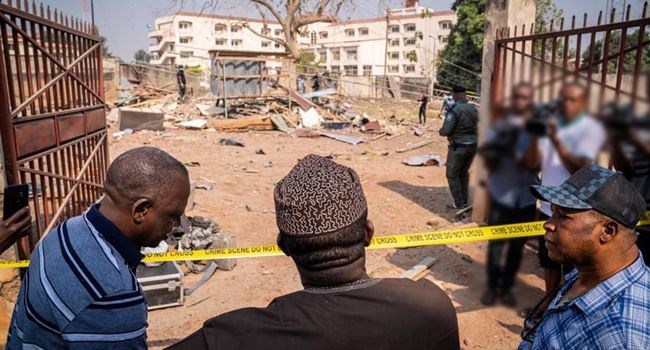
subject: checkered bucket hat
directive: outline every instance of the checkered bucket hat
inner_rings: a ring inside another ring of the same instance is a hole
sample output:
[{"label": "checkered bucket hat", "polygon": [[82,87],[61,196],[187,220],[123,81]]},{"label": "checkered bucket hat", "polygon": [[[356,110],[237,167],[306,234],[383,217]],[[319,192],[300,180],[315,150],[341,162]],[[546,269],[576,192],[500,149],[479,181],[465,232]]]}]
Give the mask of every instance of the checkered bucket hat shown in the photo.
[{"label": "checkered bucket hat", "polygon": [[581,169],[559,186],[555,187],[550,187],[535,185],[530,187],[532,194],[537,198],[564,208],[575,209],[592,209],[612,219],[629,228],[634,228],[645,211],[646,205],[642,196],[630,182],[625,179],[623,175],[595,165],[591,164]]}]

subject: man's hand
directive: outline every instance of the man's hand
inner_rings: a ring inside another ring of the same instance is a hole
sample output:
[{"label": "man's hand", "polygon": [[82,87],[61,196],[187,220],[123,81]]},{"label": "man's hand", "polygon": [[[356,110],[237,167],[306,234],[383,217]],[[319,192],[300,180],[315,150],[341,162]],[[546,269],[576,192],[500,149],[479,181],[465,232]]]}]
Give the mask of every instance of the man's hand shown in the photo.
[{"label": "man's hand", "polygon": [[1,253],[15,243],[19,239],[29,233],[28,227],[31,225],[31,217],[29,214],[29,207],[26,207],[19,210],[6,220],[0,223],[0,253]]},{"label": "man's hand", "polygon": [[557,122],[555,119],[551,119],[549,122],[547,130],[548,135],[549,139],[553,144],[557,144],[560,141],[558,135],[558,127]]}]

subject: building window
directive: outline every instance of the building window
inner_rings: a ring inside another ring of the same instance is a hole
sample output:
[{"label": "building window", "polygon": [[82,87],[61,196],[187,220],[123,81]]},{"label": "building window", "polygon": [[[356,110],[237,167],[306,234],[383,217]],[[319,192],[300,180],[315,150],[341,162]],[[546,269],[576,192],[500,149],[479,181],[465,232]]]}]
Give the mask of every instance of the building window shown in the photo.
[{"label": "building window", "polygon": [[404,73],[414,73],[415,71],[415,65],[403,65]]},{"label": "building window", "polygon": [[354,37],[355,35],[355,30],[353,29],[346,29],[345,32],[346,36],[349,37]]},{"label": "building window", "polygon": [[365,28],[359,28],[359,35],[361,36],[365,36],[369,35],[369,29],[364,27]]},{"label": "building window", "polygon": [[242,40],[240,39],[234,39],[231,41],[231,45],[234,47],[240,47],[242,44]]},{"label": "building window", "polygon": [[346,59],[349,61],[356,61],[357,59],[357,49],[347,49],[346,52]]},{"label": "building window", "polygon": [[443,21],[439,23],[441,29],[451,29],[452,27],[452,22],[450,21]]},{"label": "building window", "polygon": [[316,44],[317,42],[317,36],[316,32],[311,32],[310,35],[310,40],[311,44]]},{"label": "building window", "polygon": [[364,65],[363,68],[363,74],[364,76],[368,76],[372,75],[372,66],[370,65]]},{"label": "building window", "polygon": [[190,29],[192,26],[192,22],[188,22],[184,21],[183,22],[179,22],[178,27],[180,29]]},{"label": "building window", "polygon": [[416,45],[416,39],[414,38],[404,38],[404,45],[407,46],[411,46]]},{"label": "building window", "polygon": [[283,32],[283,30],[281,29],[275,29],[274,33],[276,36],[280,36]]},{"label": "building window", "polygon": [[175,46],[173,43],[169,45],[169,50],[170,52],[174,52],[175,48]]},{"label": "building window", "polygon": [[448,41],[448,37],[446,36],[439,36],[438,38],[441,43],[446,44]]},{"label": "building window", "polygon": [[399,59],[399,52],[389,52],[389,59],[395,60]]},{"label": "building window", "polygon": [[320,39],[327,39],[328,37],[328,32],[324,31],[320,32],[319,35]]},{"label": "building window", "polygon": [[270,35],[271,31],[267,26],[264,26],[261,30],[261,34],[264,35]]},{"label": "building window", "polygon": [[240,31],[241,27],[242,26],[235,25],[233,26],[231,26],[231,31],[232,33],[236,33]]},{"label": "building window", "polygon": [[388,67],[388,72],[391,73],[399,73],[399,66],[397,65],[391,65],[389,66]]},{"label": "building window", "polygon": [[391,25],[389,28],[389,32],[392,33],[398,33],[400,32],[400,28],[399,25]]},{"label": "building window", "polygon": [[220,46],[225,46],[227,44],[227,40],[225,39],[215,39],[215,45]]},{"label": "building window", "polygon": [[333,61],[340,61],[341,57],[340,53],[340,49],[336,48],[338,49],[332,49]]},{"label": "building window", "polygon": [[193,56],[194,55],[193,51],[180,51],[180,57],[183,58],[189,58]]},{"label": "building window", "polygon": [[275,43],[274,47],[276,48],[280,48],[282,46],[278,43]]},{"label": "building window", "polygon": [[192,43],[193,39],[192,37],[180,37],[179,39],[179,43],[183,44],[187,44]]},{"label": "building window", "polygon": [[348,65],[344,66],[345,75],[354,75],[354,76],[358,75],[358,70],[356,65]]},{"label": "building window", "polygon": [[407,32],[415,32],[416,30],[416,25],[414,24],[405,24],[404,27],[404,31]]},{"label": "building window", "polygon": [[340,72],[340,66],[331,66],[331,70],[333,74],[338,75]]},{"label": "building window", "polygon": [[269,41],[262,41],[261,46],[264,48],[269,48],[271,46],[271,42]]},{"label": "building window", "polygon": [[227,25],[223,24],[216,24],[215,27],[215,31],[218,32],[222,32],[227,31]]},{"label": "building window", "polygon": [[400,45],[400,40],[398,39],[393,39],[391,40],[390,41],[390,47],[399,47]]},{"label": "building window", "polygon": [[319,60],[323,62],[327,62],[327,50],[319,50],[318,52],[319,56]]}]

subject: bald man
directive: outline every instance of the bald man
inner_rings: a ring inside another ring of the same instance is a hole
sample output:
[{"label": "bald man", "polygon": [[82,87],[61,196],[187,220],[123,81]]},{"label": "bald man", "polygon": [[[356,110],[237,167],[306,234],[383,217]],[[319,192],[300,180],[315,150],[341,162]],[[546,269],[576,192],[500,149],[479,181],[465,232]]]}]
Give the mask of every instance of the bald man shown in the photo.
[{"label": "bald man", "polygon": [[143,292],[135,277],[135,269],[142,258],[141,247],[155,247],[166,237],[183,213],[190,191],[188,173],[183,165],[164,151],[148,146],[128,151],[118,157],[109,167],[104,186],[105,196],[82,215],[67,220],[51,232],[37,245],[18,297],[10,328],[6,349],[146,349],[147,310]]}]

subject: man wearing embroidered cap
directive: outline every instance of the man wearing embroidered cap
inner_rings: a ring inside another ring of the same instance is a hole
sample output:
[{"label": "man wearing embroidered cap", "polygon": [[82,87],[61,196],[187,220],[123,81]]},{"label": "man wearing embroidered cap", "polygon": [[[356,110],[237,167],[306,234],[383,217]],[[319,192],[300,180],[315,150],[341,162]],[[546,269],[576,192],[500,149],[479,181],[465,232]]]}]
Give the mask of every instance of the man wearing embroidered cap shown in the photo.
[{"label": "man wearing embroidered cap", "polygon": [[278,245],[296,264],[304,289],[275,299],[265,308],[246,308],[224,314],[207,321],[201,329],[170,349],[375,349],[459,349],[458,327],[454,307],[442,290],[427,280],[415,282],[408,279],[382,279],[369,277],[365,268],[365,247],[370,244],[374,231],[373,224],[367,219],[368,211],[366,200],[358,177],[354,170],[318,156],[310,155],[300,161],[287,176],[276,185],[274,193],[278,233]]},{"label": "man wearing embroidered cap", "polygon": [[636,244],[637,234],[634,229],[645,209],[645,202],[640,193],[622,175],[594,165],[586,165],[558,187],[532,186],[532,192],[537,198],[551,203],[552,215],[544,224],[546,245],[550,258],[559,263],[575,265],[575,269],[565,277],[565,283],[556,292],[551,294],[552,301],[540,319],[535,320],[535,310],[526,321],[519,349],[650,349],[650,269],[646,266]]}]

